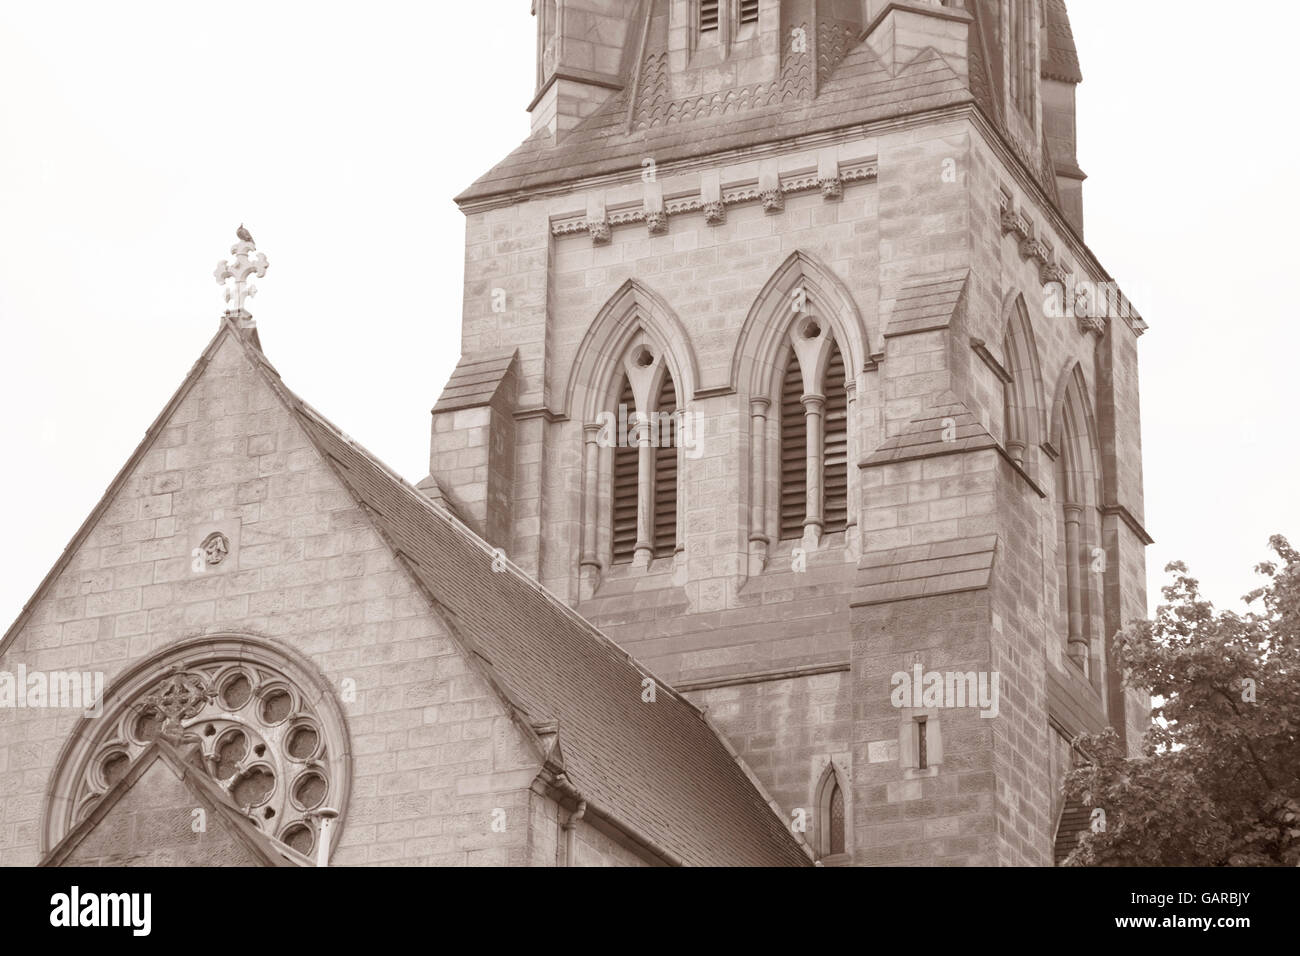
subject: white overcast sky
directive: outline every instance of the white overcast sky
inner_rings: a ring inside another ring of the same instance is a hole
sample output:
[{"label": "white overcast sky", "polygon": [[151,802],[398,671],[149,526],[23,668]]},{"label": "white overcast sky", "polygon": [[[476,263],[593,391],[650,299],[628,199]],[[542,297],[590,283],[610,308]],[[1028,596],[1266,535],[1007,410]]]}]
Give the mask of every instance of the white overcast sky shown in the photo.
[{"label": "white overcast sky", "polygon": [[[267,353],[291,387],[412,481],[427,473],[429,411],[458,357],[464,220],[450,199],[523,139],[534,75],[534,25],[527,1],[211,4],[0,2],[0,387],[5,519],[0,544],[0,628],[12,621],[213,334],[223,305],[211,272],[244,221],[272,263],[252,306]],[[1079,128],[1089,242],[1153,327],[1140,342],[1147,526],[1158,542],[1148,553],[1153,605],[1168,561],[1183,558],[1217,604],[1231,605],[1257,581],[1252,572],[1274,531],[1300,542],[1299,450],[1295,418],[1300,330],[1289,282],[1300,260],[1296,149],[1288,120],[1300,13],[1290,2],[1255,4],[1241,17],[1146,0],[1072,0],[1071,13],[1083,67]]]}]

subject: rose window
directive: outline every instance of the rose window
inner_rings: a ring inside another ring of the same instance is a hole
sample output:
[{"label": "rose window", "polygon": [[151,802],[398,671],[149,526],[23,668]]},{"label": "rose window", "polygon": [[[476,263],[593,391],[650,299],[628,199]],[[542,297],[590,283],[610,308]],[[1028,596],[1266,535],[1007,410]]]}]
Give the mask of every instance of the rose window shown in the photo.
[{"label": "rose window", "polygon": [[[229,655],[172,653],[170,666],[147,675],[133,674],[108,697],[103,718],[89,722],[93,740],[75,739],[55,785],[65,794],[56,793],[47,824],[47,849],[88,814],[98,800],[125,775],[135,757],[159,737],[168,740],[223,788],[232,800],[262,831],[304,855],[314,856],[317,834],[316,811],[327,806],[341,811],[347,797],[349,762],[341,712],[318,676],[305,672],[304,663],[287,657],[274,661],[272,653],[255,654],[246,649]],[[257,642],[257,648],[270,651],[268,642]]]}]

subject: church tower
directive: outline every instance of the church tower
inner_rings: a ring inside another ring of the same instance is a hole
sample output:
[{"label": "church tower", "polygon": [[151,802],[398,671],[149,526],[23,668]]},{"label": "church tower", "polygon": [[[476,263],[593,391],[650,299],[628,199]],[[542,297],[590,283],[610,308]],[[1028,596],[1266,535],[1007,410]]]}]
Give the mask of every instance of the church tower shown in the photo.
[{"label": "church tower", "polygon": [[1082,78],[1063,0],[535,0],[537,69],[528,139],[457,198],[467,220],[462,360],[433,411],[431,474],[420,487],[708,714],[824,864],[1051,865],[1064,811],[1059,793],[1077,734],[1112,726],[1134,748],[1147,718],[1146,699],[1122,686],[1109,643],[1121,626],[1146,614],[1137,340],[1146,327],[1083,240],[1082,179],[1075,148],[1074,90]]}]

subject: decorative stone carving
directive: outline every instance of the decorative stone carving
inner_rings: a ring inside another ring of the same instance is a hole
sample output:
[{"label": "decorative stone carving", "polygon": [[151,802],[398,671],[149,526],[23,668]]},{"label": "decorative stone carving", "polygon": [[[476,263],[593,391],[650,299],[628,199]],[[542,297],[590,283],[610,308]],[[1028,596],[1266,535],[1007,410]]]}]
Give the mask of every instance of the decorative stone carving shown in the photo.
[{"label": "decorative stone carving", "polygon": [[1031,228],[1027,218],[1009,206],[1003,209],[1001,219],[1002,231],[1004,235],[1009,233],[1014,234],[1021,242],[1029,238],[1031,234]]},{"label": "decorative stone carving", "polygon": [[761,200],[763,208],[766,213],[781,212],[784,208],[784,195],[779,188],[774,188],[761,191]]},{"label": "decorative stone carving", "polygon": [[181,740],[184,728],[182,721],[194,717],[212,700],[216,693],[210,681],[200,674],[184,672],[175,664],[166,677],[142,699],[142,706],[147,710],[151,710],[161,717],[160,734],[175,743]]},{"label": "decorative stone carving", "polygon": [[200,546],[205,567],[214,567],[220,565],[228,556],[230,549],[230,542],[226,535],[220,532],[212,532],[203,541]]},{"label": "decorative stone carving", "polygon": [[1050,255],[1045,244],[1037,238],[1031,236],[1023,239],[1020,244],[1020,254],[1023,259],[1032,259],[1038,261],[1040,265],[1045,264],[1049,261]]},{"label": "decorative stone carving", "polygon": [[1080,314],[1077,317],[1080,331],[1086,334],[1092,333],[1102,337],[1105,332],[1105,320],[1099,317],[1090,315]]},{"label": "decorative stone carving", "polygon": [[594,220],[587,220],[587,230],[594,244],[601,244],[608,243],[611,239],[611,228],[608,219]]},{"label": "decorative stone carving", "polygon": [[718,201],[706,202],[703,207],[705,216],[705,220],[708,225],[717,225],[722,224],[725,220],[725,208],[723,202],[719,200]]},{"label": "decorative stone carving", "polygon": [[1048,261],[1041,264],[1039,272],[1040,276],[1040,281],[1043,285],[1047,285],[1051,283],[1059,283],[1064,287],[1070,276],[1066,271],[1059,263]]},{"label": "decorative stone carving", "polygon": [[649,233],[653,235],[665,234],[668,230],[668,215],[664,210],[645,213],[645,219]]},{"label": "decorative stone carving", "polygon": [[824,200],[837,200],[843,197],[843,180],[836,151],[832,147],[820,151],[818,162],[817,181]]}]

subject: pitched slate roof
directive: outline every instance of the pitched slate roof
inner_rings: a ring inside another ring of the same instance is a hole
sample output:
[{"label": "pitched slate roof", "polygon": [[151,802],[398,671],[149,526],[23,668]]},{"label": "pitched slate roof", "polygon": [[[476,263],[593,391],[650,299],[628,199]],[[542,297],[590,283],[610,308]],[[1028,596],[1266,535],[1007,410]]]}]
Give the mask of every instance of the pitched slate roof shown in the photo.
[{"label": "pitched slate roof", "polygon": [[[461,203],[502,196],[588,177],[634,170],[640,173],[642,160],[649,155],[662,164],[972,101],[970,89],[934,50],[925,50],[893,76],[864,42],[856,42],[834,69],[814,100],[805,72],[788,66],[802,58],[791,54],[787,38],[786,69],[773,83],[661,103],[654,81],[666,51],[666,32],[648,42],[641,81],[612,94],[595,112],[557,142],[545,129],[539,130],[456,198]],[[634,96],[651,103],[631,103]]]},{"label": "pitched slate roof", "polygon": [[953,320],[961,315],[960,309],[965,305],[965,293],[969,275],[968,271],[921,275],[908,280],[898,294],[885,330],[886,337],[947,328]]},{"label": "pitched slate roof", "polygon": [[433,409],[436,413],[491,404],[518,352],[515,348],[502,349],[462,355],[457,365]]},{"label": "pitched slate roof", "polygon": [[[810,865],[809,857],[750,773],[695,706],[660,681],[584,619],[499,555],[469,528],[387,468],[285,387],[262,353],[241,339],[250,357],[297,418],[308,436],[421,586],[434,609],[501,692],[504,702],[531,726],[556,722],[566,776],[592,808],[644,838],[670,861],[691,865],[762,866]],[[655,683],[655,702],[642,701],[648,680]]]},{"label": "pitched slate roof", "polygon": [[990,582],[997,544],[997,535],[992,534],[905,547],[864,555],[857,576],[858,588],[853,601],[855,607],[987,588]]},{"label": "pitched slate roof", "polygon": [[929,409],[907,424],[899,434],[887,440],[861,462],[865,467],[991,448],[996,449],[1001,446],[962,401],[948,391]]},{"label": "pitched slate roof", "polygon": [[[666,70],[668,51],[667,16],[651,16],[641,57],[631,57],[623,88],[612,92],[596,111],[557,141],[545,128],[540,129],[458,196],[457,203],[521,197],[529,192],[593,176],[642,171],[641,161],[650,155],[661,165],[974,101],[1000,129],[1003,124],[997,97],[1000,47],[986,10],[968,4],[965,13],[970,17],[969,84],[963,81],[934,49],[928,47],[892,75],[859,34],[849,31],[818,37],[818,83],[814,97],[810,55],[795,52],[793,33],[785,39],[780,75],[767,82],[673,100]],[[1074,83],[1082,79],[1064,0],[1046,0],[1046,25],[1049,43],[1042,56],[1042,75]],[[1055,195],[1054,175],[1049,161],[1034,171],[1050,195]]]},{"label": "pitched slate roof", "polygon": [[1043,57],[1042,75],[1048,78],[1073,83],[1083,82],[1079,61],[1066,6],[1065,0],[1046,0],[1045,15],[1048,45]]}]

